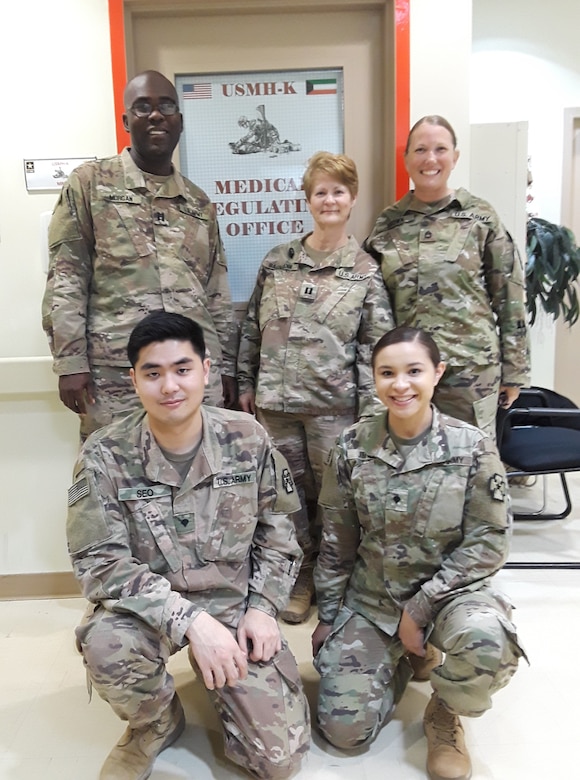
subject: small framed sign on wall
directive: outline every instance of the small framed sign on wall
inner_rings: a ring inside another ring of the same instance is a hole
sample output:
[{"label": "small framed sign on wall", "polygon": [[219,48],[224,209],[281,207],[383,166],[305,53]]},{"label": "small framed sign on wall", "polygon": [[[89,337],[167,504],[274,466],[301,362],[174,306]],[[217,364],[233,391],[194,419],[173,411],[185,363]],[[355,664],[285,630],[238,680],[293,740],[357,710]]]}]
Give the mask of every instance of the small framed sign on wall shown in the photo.
[{"label": "small framed sign on wall", "polygon": [[97,159],[94,157],[80,158],[36,159],[28,158],[24,159],[24,172],[27,190],[30,191],[40,190],[44,191],[51,190],[59,190],[66,181],[72,170],[85,161]]}]

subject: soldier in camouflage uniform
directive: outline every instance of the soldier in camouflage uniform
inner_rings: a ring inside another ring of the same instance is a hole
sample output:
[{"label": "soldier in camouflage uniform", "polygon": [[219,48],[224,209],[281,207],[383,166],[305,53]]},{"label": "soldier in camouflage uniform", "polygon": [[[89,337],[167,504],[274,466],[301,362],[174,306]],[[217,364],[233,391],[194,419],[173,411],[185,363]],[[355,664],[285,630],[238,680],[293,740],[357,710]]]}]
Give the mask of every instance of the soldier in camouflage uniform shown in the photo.
[{"label": "soldier in camouflage uniform", "polygon": [[404,162],[416,188],[381,213],[363,247],[380,261],[396,324],[423,328],[435,337],[447,366],[446,374],[437,389],[434,401],[441,411],[476,425],[494,437],[498,400],[507,408],[518,397],[520,387],[530,384],[526,320],[524,274],[521,260],[511,237],[490,204],[460,188],[453,192],[447,183],[459,155],[454,130],[442,116],[427,116],[418,121],[410,131]]},{"label": "soldier in camouflage uniform", "polygon": [[341,434],[327,465],[319,501],[322,510],[323,532],[315,579],[320,622],[313,636],[314,663],[321,676],[317,717],[322,734],[335,746],[350,750],[372,741],[391,716],[413,672],[406,654],[423,655],[425,638],[446,654],[444,662],[430,673],[434,693],[423,718],[428,744],[427,768],[431,780],[468,780],[471,768],[459,715],[479,716],[491,706],[490,696],[509,681],[522,654],[511,619],[511,605],[489,582],[507,558],[512,519],[503,468],[494,443],[475,427],[442,414],[429,404],[445,366],[431,337],[413,328],[397,328],[379,340],[372,356],[378,395],[388,411],[361,420]]},{"label": "soldier in camouflage uniform", "polygon": [[[302,182],[315,225],[313,233],[273,249],[263,261],[242,327],[238,363],[238,380],[241,408],[258,416],[288,461],[302,498],[302,511],[294,518],[299,542],[306,557],[289,605],[281,616],[289,622],[300,622],[308,616],[313,589],[312,570],[319,544],[316,523],[316,500],[320,486],[324,459],[339,433],[360,414],[373,407],[374,396],[370,356],[375,341],[392,326],[390,308],[377,264],[345,230],[359,188],[355,163],[346,156],[320,152],[311,159]],[[308,513],[308,503],[315,508]]]},{"label": "soldier in camouflage uniform", "polygon": [[75,468],[74,483],[69,492],[67,535],[74,571],[91,608],[76,634],[91,684],[129,726],[102,766],[101,780],[136,780],[149,777],[156,755],[179,737],[184,727],[183,709],[166,665],[170,655],[188,646],[192,664],[203,680],[223,725],[226,755],[258,778],[285,778],[296,769],[309,746],[309,714],[295,660],[281,634],[275,617],[288,599],[302,556],[289,515],[299,504],[288,467],[261,425],[244,413],[200,405],[210,371],[201,327],[181,314],[152,312],[132,331],[128,350],[133,384],[144,408],[100,429],[86,440]]},{"label": "soldier in camouflage uniform", "polygon": [[204,329],[212,364],[206,403],[231,405],[235,399],[235,363],[237,348],[225,259],[214,207],[204,192],[172,168],[171,157],[184,126],[174,86],[162,74],[149,70],[133,78],[126,87],[124,123],[131,136],[131,147],[114,157],[83,164],[72,172],[60,195],[49,227],[50,265],[43,305],[43,326],[49,339],[62,402],[81,417],[82,438],[117,416],[139,407],[129,379],[125,349],[130,332],[146,312],[158,309],[180,312],[197,320]]}]

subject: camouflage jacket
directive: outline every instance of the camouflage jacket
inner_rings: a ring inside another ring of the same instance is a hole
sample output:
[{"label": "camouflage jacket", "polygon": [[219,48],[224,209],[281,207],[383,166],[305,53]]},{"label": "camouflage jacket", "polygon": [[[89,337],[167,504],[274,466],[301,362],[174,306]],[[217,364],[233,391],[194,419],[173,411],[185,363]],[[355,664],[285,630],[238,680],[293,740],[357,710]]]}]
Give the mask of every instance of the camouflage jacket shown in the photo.
[{"label": "camouflage jacket", "polygon": [[395,635],[404,606],[419,625],[424,627],[451,598],[489,585],[489,578],[502,566],[507,556],[512,518],[504,470],[494,444],[479,429],[435,411],[431,429],[404,460],[387,432],[387,412],[361,420],[342,433],[326,467],[319,502],[322,512],[323,532],[315,579],[320,620],[331,624],[342,604],[365,617],[389,635]]},{"label": "camouflage jacket", "polygon": [[181,313],[194,319],[203,327],[213,367],[211,381],[221,393],[220,373],[235,376],[236,336],[225,260],[214,207],[204,192],[177,172],[160,185],[156,196],[148,191],[143,172],[134,164],[127,149],[117,156],[83,164],[72,172],[55,207],[49,229],[50,265],[43,305],[43,325],[48,337],[58,375],[87,372],[92,364],[127,366],[126,346],[131,331],[147,312],[158,309]]},{"label": "camouflage jacket", "polygon": [[444,359],[452,366],[500,364],[502,368],[502,384],[516,386],[529,385],[529,356],[526,321],[524,271],[517,249],[493,208],[486,202],[459,188],[453,197],[434,204],[421,203],[409,193],[379,216],[373,230],[364,243],[364,248],[380,260],[382,272],[390,297],[396,324],[423,328],[435,338]]},{"label": "camouflage jacket", "polygon": [[272,249],[263,261],[242,327],[238,360],[238,380],[240,393],[255,390],[257,406],[268,410],[327,414],[340,413],[374,402],[374,387],[370,359],[373,346],[380,336],[393,327],[389,302],[376,261],[360,249],[354,238],[350,238],[347,245],[333,253],[317,266],[307,255],[299,239]]},{"label": "camouflage jacket", "polygon": [[201,446],[183,483],[156,443],[142,410],[97,431],[84,444],[74,470],[74,483],[69,492],[67,538],[74,571],[86,598],[116,612],[133,614],[178,644],[183,644],[184,631],[202,610],[228,625],[235,626],[249,605],[274,615],[286,604],[302,556],[289,515],[300,506],[286,462],[274,448],[266,432],[249,414],[202,406],[203,433]]}]

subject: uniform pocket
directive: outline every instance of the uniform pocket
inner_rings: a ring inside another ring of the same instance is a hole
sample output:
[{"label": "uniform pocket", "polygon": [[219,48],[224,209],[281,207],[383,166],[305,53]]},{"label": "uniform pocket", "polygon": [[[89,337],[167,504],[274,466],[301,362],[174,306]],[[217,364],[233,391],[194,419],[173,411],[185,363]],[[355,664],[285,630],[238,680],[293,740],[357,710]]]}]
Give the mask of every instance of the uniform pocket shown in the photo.
[{"label": "uniform pocket", "polygon": [[235,492],[220,487],[214,523],[207,542],[203,547],[203,556],[205,560],[213,562],[222,561],[242,562],[247,558],[253,540],[258,512],[256,496],[257,492],[254,484],[239,486]]},{"label": "uniform pocket", "polygon": [[[161,573],[169,569],[174,572],[181,570],[181,557],[176,550],[176,544],[169,531],[169,520],[173,515],[162,511],[157,501],[134,501],[126,504],[133,504],[130,510],[135,520],[130,528],[131,542],[131,548],[136,551],[136,556],[138,560],[148,565],[153,572]],[[148,529],[150,536],[146,534]]]}]

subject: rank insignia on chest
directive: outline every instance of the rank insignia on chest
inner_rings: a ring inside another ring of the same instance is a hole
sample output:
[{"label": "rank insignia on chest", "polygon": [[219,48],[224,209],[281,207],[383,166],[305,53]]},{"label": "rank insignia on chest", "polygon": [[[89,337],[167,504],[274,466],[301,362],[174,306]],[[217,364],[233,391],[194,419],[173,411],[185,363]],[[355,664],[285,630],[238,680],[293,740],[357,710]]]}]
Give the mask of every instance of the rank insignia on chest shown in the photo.
[{"label": "rank insignia on chest", "polygon": [[506,487],[505,480],[501,474],[495,473],[490,477],[488,485],[490,494],[493,500],[504,502],[506,497]]},{"label": "rank insignia on chest", "polygon": [[311,301],[315,299],[317,294],[318,289],[318,285],[316,285],[306,281],[304,281],[301,286],[299,295],[301,299]]},{"label": "rank insignia on chest", "polygon": [[293,479],[290,472],[288,468],[284,468],[282,472],[282,483],[286,493],[290,494],[294,492],[294,484]]},{"label": "rank insignia on chest", "polygon": [[387,510],[393,510],[399,512],[408,512],[408,489],[396,489],[394,490],[389,490],[386,499],[386,506]]},{"label": "rank insignia on chest", "polygon": [[159,211],[155,211],[153,217],[153,224],[157,226],[169,226],[169,223],[166,218],[164,212]]}]

